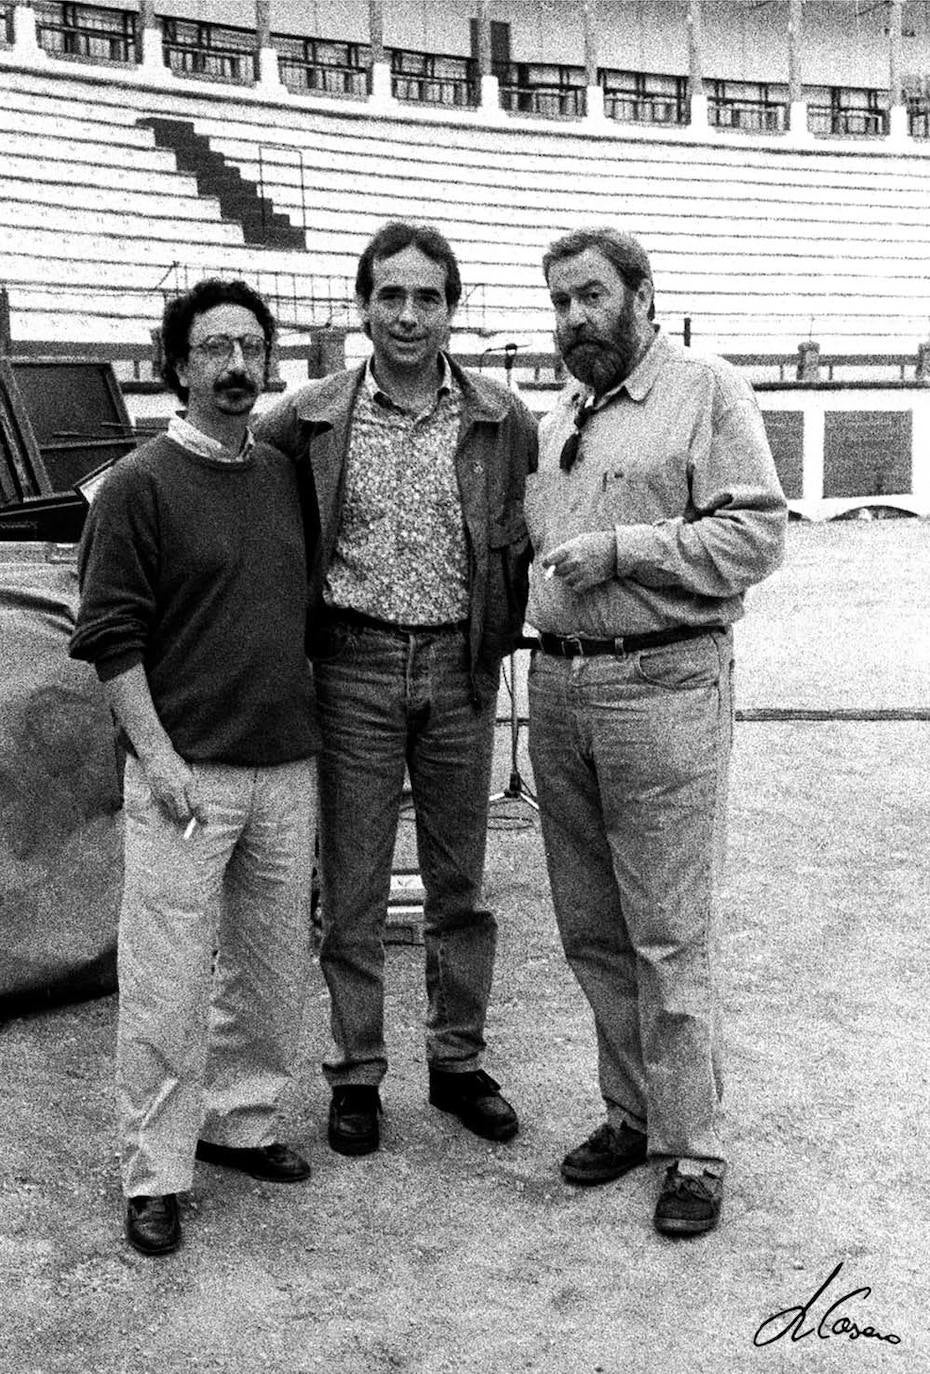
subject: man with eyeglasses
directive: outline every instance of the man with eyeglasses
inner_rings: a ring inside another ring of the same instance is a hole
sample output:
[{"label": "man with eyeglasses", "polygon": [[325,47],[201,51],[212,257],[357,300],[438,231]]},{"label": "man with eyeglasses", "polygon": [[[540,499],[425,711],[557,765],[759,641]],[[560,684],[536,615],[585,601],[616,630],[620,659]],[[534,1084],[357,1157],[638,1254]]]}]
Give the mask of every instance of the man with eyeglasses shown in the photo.
[{"label": "man with eyeglasses", "polygon": [[709,1231],[719,1220],[726,1160],[719,1115],[722,1089],[717,999],[715,890],[722,860],[732,716],[732,624],[742,613],[744,592],[781,562],[787,511],[756,402],[748,384],[724,360],[690,353],[657,333],[650,262],[638,241],[611,228],[580,230],[554,242],[543,259],[560,351],[577,384],[569,385],[540,427],[540,468],[527,487],[527,519],[535,552],[527,619],[540,634],[529,675],[530,747],[554,906],[565,953],[594,1012],[605,1122],[563,1159],[562,1174],[572,1185],[604,1184],[652,1158],[666,1165],[653,1220],[659,1232],[673,1237]]},{"label": "man with eyeglasses", "polygon": [[315,822],[315,757],[319,741],[305,644],[309,567],[315,535],[312,501],[302,500],[294,465],[250,435],[249,416],[267,380],[275,323],[263,299],[243,282],[207,279],[166,305],[162,324],[163,378],[186,405],[186,414],[115,465],[92,503],[79,553],[81,604],[70,652],[96,665],[127,749],[124,785],[125,874],[118,947],[117,1095],[128,1240],[146,1256],[171,1252],[182,1240],[177,1196],[191,1187],[195,1158],[270,1182],[295,1183],[310,1174],[306,1160],[276,1138],[276,1103],[292,1074],[306,989],[311,855]]},{"label": "man with eyeglasses", "polygon": [[322,965],[331,996],[335,1054],[323,1067],[332,1089],[328,1139],[335,1152],[358,1156],[379,1148],[380,1086],[388,1067],[384,1036],[384,932],[405,764],[411,781],[424,904],[429,1101],[484,1139],[507,1141],[519,1130],[516,1113],[481,1063],[496,941],[496,920],[481,901],[496,701],[502,659],[522,631],[529,549],[522,509],[526,473],[536,464],[536,425],[521,401],[498,383],[459,368],[445,352],[461,288],[458,265],[449,243],[432,227],[391,221],[376,234],[360,257],[356,281],[357,304],[374,353],[364,365],[312,383],[262,418],[261,434],[297,459],[309,459],[321,510],[321,622],[312,652],[323,742],[320,758]]}]

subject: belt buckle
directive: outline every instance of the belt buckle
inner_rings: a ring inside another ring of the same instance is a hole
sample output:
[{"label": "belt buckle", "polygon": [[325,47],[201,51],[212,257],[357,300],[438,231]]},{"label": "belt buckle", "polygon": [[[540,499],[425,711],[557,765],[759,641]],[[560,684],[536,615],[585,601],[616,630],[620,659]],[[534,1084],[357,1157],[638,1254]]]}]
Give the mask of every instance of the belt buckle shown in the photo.
[{"label": "belt buckle", "polygon": [[[563,638],[563,643],[566,647],[563,656],[568,657],[578,656],[585,657],[585,653],[582,642],[581,636],[567,636]],[[569,651],[568,645],[575,645],[574,651]]]}]

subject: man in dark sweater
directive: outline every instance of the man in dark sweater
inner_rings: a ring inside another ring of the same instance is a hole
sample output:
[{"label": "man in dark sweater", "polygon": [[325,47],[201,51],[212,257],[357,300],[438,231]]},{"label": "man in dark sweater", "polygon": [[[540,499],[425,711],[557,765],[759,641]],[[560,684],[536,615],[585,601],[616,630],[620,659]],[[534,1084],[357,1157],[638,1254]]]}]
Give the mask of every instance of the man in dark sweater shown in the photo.
[{"label": "man in dark sweater", "polygon": [[304,648],[308,552],[294,465],[249,434],[248,418],[266,380],[275,323],[264,301],[244,283],[209,279],[167,305],[163,322],[164,378],[187,406],[187,416],[122,460],[107,477],[89,512],[78,560],[82,599],[70,653],[95,664],[126,744],[124,893],[120,916],[117,1093],[128,1239],[142,1254],[166,1254],[181,1242],[177,1195],[191,1187],[195,1157],[270,1181],[295,1182],[309,1175],[307,1162],[275,1138],[276,1104],[294,1063],[305,989],[311,854],[315,824],[315,757],[319,741]]}]

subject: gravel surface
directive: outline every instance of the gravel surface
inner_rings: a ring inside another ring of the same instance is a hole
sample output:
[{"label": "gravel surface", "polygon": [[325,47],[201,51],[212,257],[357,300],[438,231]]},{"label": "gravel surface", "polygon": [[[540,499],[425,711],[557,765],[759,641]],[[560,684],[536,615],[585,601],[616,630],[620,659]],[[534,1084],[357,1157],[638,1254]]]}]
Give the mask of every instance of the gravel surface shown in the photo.
[{"label": "gravel surface", "polygon": [[[315,1174],[300,1187],[274,1187],[201,1164],[183,1207],[185,1244],[176,1255],[152,1262],[124,1244],[112,1120],[114,997],[8,1022],[0,1031],[0,1371],[4,1374],[257,1374],[389,1374],[727,1374],[748,1371],[930,1370],[927,1261],[928,969],[927,722],[747,722],[737,725],[725,909],[728,1130],[733,1152],[722,1225],[708,1237],[674,1242],[656,1235],[651,1222],[657,1179],[649,1167],[603,1188],[575,1191],[560,1181],[558,1159],[600,1120],[590,1015],[558,948],[535,820],[518,803],[495,806],[488,853],[488,898],[500,917],[500,946],[487,1061],[520,1111],[523,1129],[511,1144],[490,1147],[426,1104],[421,948],[394,944],[388,953],[390,1074],[384,1085],[384,1142],[380,1154],[352,1161],[329,1152],[324,1137],[328,1095],[317,1066],[327,1047],[325,988],[314,967],[300,1080],[284,1106],[283,1137],[308,1150]],[[926,668],[930,524],[893,523],[792,530],[790,567],[754,595],[749,619],[739,633],[741,704],[930,705]],[[767,1317],[811,1301],[807,1315],[788,1312],[761,1335],[798,1325],[768,1346],[753,1343]],[[501,728],[496,779],[506,782],[510,747]],[[844,1319],[901,1341],[855,1337]],[[400,854],[409,853],[411,825],[403,825]]]}]

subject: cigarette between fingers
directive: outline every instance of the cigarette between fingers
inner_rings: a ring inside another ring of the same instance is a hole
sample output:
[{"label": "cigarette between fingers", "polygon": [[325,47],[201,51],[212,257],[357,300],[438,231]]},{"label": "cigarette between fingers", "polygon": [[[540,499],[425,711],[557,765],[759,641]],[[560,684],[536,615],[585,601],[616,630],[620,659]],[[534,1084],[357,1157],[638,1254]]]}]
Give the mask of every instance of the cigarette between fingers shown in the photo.
[{"label": "cigarette between fingers", "polygon": [[192,816],[189,821],[184,831],[184,839],[189,840],[193,835],[199,823],[196,816]]},{"label": "cigarette between fingers", "polygon": [[556,565],[552,564],[546,568],[544,575],[545,579],[549,579],[553,577],[556,573]]}]

